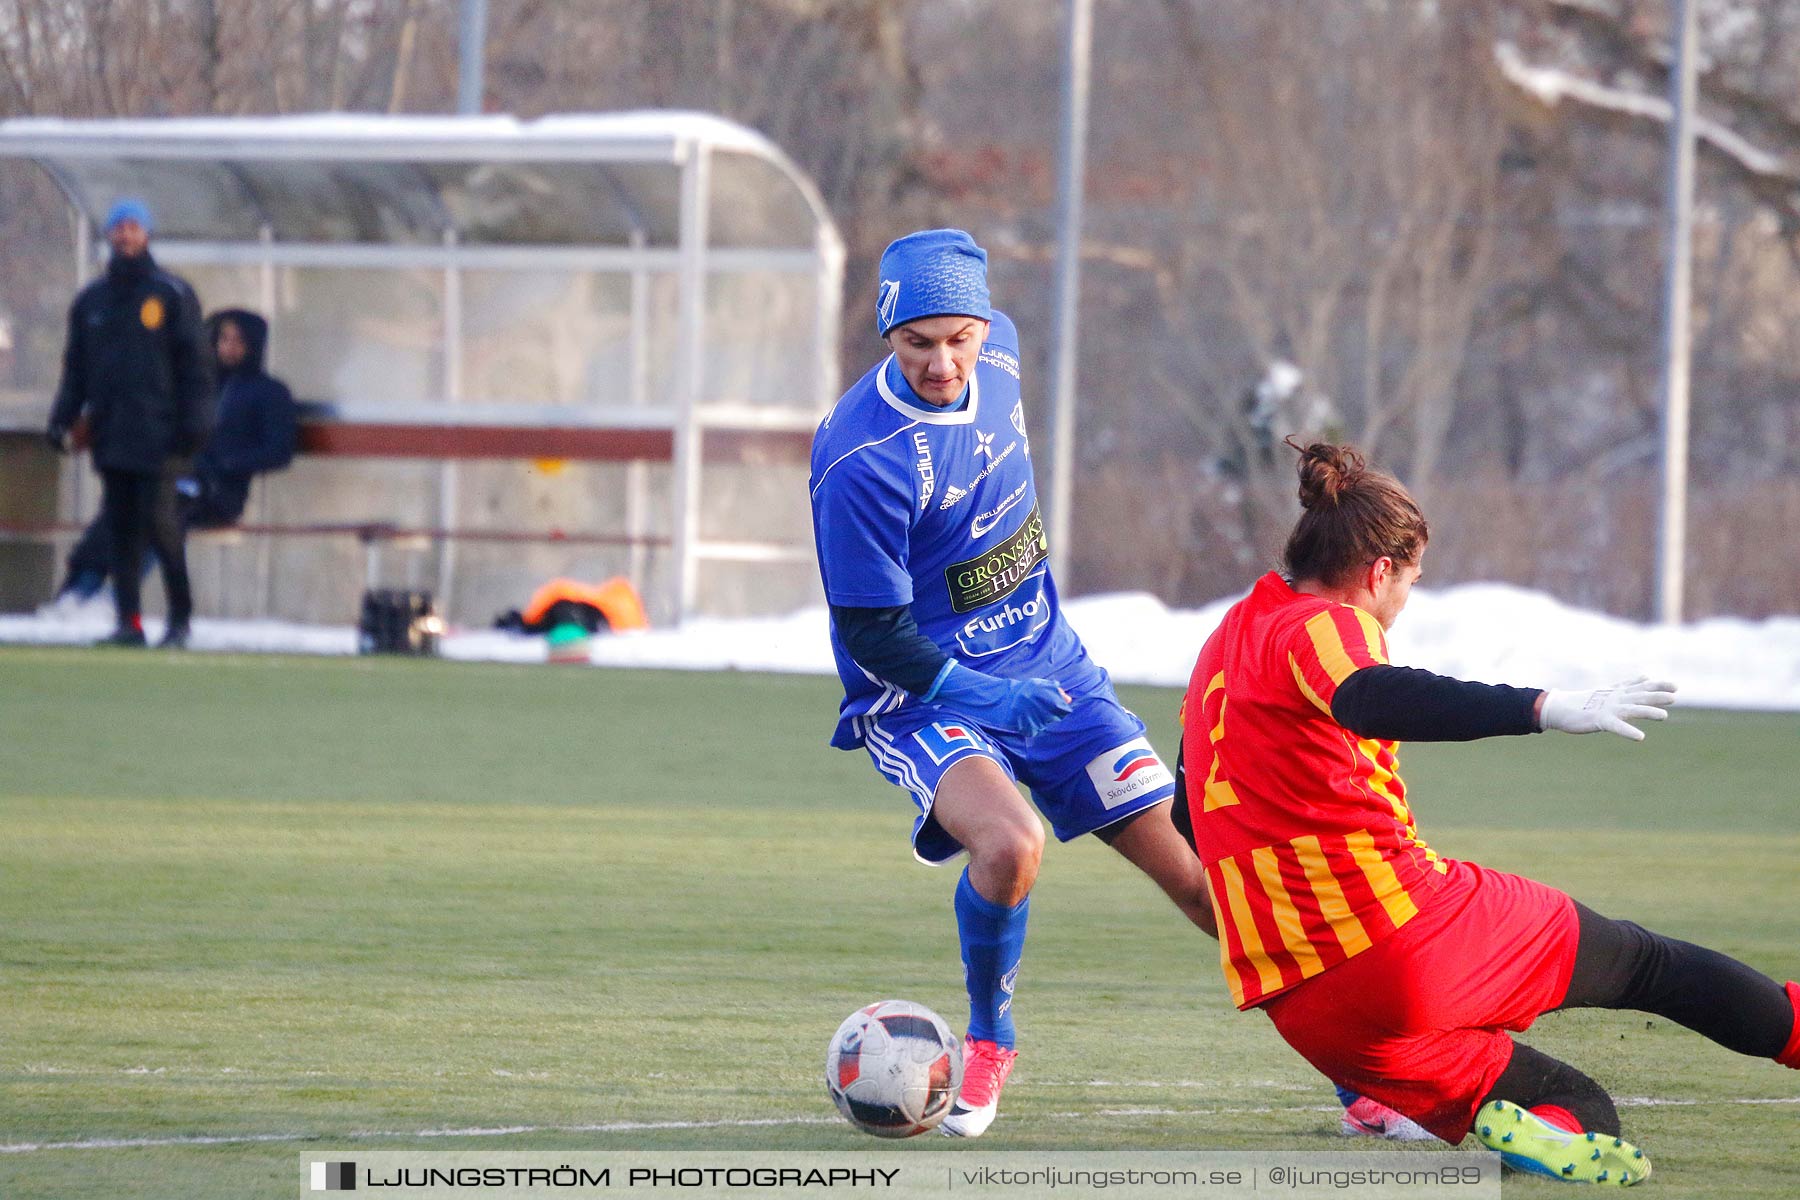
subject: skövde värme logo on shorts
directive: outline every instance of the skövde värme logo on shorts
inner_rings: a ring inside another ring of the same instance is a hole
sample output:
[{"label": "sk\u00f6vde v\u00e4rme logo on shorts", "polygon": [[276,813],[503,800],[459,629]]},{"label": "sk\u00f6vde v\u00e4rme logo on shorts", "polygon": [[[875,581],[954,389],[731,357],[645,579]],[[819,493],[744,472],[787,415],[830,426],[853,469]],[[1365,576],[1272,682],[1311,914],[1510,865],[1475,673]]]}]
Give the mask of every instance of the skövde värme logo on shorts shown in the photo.
[{"label": "sk\u00f6vde v\u00e4rme logo on shorts", "polygon": [[1173,784],[1173,776],[1146,739],[1139,738],[1101,753],[1087,764],[1086,772],[1104,806],[1110,809],[1135,798]]},{"label": "sk\u00f6vde v\u00e4rme logo on shorts", "polygon": [[1114,777],[1116,782],[1125,782],[1131,779],[1134,774],[1141,770],[1158,766],[1159,762],[1155,755],[1133,747],[1113,762]]}]

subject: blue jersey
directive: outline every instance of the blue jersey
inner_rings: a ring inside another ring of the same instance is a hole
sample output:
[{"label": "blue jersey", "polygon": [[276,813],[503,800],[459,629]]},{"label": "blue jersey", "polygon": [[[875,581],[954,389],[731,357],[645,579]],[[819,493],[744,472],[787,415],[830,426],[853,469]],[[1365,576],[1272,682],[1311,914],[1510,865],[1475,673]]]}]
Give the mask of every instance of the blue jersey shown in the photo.
[{"label": "blue jersey", "polygon": [[[995,312],[963,405],[953,410],[930,406],[913,395],[890,356],[851,387],[816,431],[812,448],[810,482],[816,548],[827,599],[834,606],[871,608],[908,606],[922,634],[964,666],[1004,678],[1053,678],[1074,695],[1106,681],[1060,613],[1034,481],[1020,385],[1017,332],[1009,318]],[[833,623],[831,644],[845,692],[832,745],[847,749],[863,744],[856,717],[895,712],[919,702],[910,693],[861,669],[847,652]]]}]

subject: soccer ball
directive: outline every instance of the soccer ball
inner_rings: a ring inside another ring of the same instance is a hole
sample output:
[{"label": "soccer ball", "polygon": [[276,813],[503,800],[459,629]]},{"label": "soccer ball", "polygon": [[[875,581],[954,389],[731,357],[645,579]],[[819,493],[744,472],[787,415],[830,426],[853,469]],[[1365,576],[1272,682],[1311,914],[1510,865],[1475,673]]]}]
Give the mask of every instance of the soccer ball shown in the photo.
[{"label": "soccer ball", "polygon": [[923,1005],[901,1000],[885,1000],[857,1010],[842,1023],[829,1043],[825,1072],[827,1088],[837,1108],[849,1122],[865,1132],[881,1138],[907,1138],[936,1127],[947,1113],[960,1088],[964,1068],[960,1044],[942,1019]]}]

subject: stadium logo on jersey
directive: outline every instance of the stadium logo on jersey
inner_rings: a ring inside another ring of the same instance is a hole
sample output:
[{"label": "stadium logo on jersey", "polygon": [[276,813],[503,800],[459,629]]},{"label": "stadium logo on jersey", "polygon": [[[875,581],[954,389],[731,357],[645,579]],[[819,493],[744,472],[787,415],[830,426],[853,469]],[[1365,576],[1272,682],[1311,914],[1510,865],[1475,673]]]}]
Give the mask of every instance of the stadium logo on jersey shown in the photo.
[{"label": "stadium logo on jersey", "polygon": [[1110,809],[1174,784],[1173,776],[1146,740],[1141,738],[1104,752],[1088,763],[1086,771],[1104,806]]},{"label": "stadium logo on jersey", "polygon": [[879,287],[878,310],[882,328],[886,329],[892,321],[894,315],[901,283],[896,280],[881,280]]},{"label": "stadium logo on jersey", "polygon": [[923,429],[914,434],[913,440],[917,453],[917,470],[921,483],[921,488],[919,504],[921,511],[926,507],[935,489],[935,477],[928,435]]},{"label": "stadium logo on jersey", "polygon": [[[1008,603],[999,609],[971,618],[957,633],[958,648],[968,657],[977,658],[998,653],[1030,640],[1049,624],[1052,608],[1041,585],[1036,595],[1022,603]],[[1012,634],[1010,640],[1000,642],[999,635]]]},{"label": "stadium logo on jersey", "polygon": [[916,731],[913,736],[936,765],[942,765],[954,756],[967,751],[980,749],[981,744],[976,735],[969,727],[953,722],[935,722]]},{"label": "stadium logo on jersey", "polygon": [[1048,556],[1047,540],[1039,509],[1035,506],[1015,534],[983,553],[945,568],[945,581],[954,613],[961,614],[1004,600],[1013,593]]},{"label": "stadium logo on jersey", "polygon": [[939,506],[940,511],[947,510],[966,497],[969,493],[952,483],[946,487],[943,498]]},{"label": "stadium logo on jersey", "polygon": [[999,520],[1022,499],[1029,485],[1029,482],[1022,482],[995,508],[978,514],[972,521],[970,532],[973,538],[980,539],[993,530]]},{"label": "stadium logo on jersey", "polygon": [[979,357],[980,361],[1001,369],[1016,380],[1021,377],[1019,360],[1011,351],[990,343],[984,345]]},{"label": "stadium logo on jersey", "polygon": [[990,433],[984,434],[977,431],[976,435],[977,443],[974,453],[977,457],[985,455],[991,463],[994,458],[992,443],[997,435]]}]

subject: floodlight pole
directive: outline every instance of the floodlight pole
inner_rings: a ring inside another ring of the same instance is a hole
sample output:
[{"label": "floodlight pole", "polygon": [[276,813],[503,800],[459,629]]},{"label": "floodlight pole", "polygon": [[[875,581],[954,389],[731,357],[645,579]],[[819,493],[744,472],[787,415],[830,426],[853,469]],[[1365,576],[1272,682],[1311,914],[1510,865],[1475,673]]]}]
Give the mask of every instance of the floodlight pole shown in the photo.
[{"label": "floodlight pole", "polygon": [[478,115],[483,111],[485,46],[487,19],[487,0],[461,0],[459,27],[459,71],[457,112],[461,115]]},{"label": "floodlight pole", "polygon": [[1695,148],[1692,114],[1696,104],[1696,14],[1694,0],[1672,0],[1671,24],[1674,52],[1669,91],[1671,107],[1669,164],[1666,195],[1667,227],[1662,323],[1663,394],[1661,421],[1661,502],[1658,525],[1656,617],[1665,624],[1679,624],[1683,615],[1691,366],[1692,225],[1695,183]]},{"label": "floodlight pole", "polygon": [[1068,562],[1075,424],[1076,340],[1083,188],[1088,117],[1093,15],[1092,0],[1067,0],[1062,119],[1059,141],[1058,240],[1054,301],[1052,388],[1052,448],[1049,526],[1050,558],[1053,574],[1065,576]]}]

